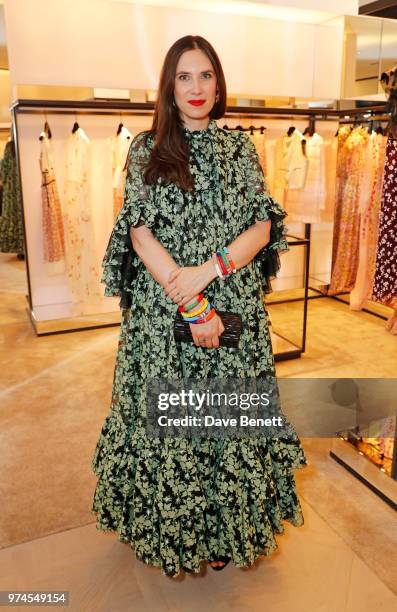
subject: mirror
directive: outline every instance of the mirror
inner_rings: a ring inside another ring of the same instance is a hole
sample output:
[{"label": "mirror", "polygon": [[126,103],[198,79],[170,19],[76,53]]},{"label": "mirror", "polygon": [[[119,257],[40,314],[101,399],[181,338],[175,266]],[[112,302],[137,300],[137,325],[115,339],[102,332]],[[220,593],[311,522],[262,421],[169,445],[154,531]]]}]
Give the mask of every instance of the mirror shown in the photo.
[{"label": "mirror", "polygon": [[385,100],[385,96],[379,81],[382,72],[394,66],[397,62],[397,23],[393,20],[374,17],[360,16],[346,16],[345,21],[344,44],[344,61],[342,81],[342,98],[349,99]]}]

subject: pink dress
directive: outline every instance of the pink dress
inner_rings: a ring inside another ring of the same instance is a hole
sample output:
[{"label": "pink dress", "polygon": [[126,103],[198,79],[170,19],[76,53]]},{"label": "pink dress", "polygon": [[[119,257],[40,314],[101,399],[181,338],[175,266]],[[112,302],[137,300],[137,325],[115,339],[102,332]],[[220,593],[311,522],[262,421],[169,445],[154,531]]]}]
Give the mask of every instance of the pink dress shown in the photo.
[{"label": "pink dress", "polygon": [[369,136],[368,131],[360,126],[350,131],[345,128],[339,129],[338,139],[337,180],[334,223],[331,281],[328,291],[329,296],[352,290],[355,284],[358,266],[360,217],[359,212],[359,202],[361,171],[364,162]]},{"label": "pink dress", "polygon": [[355,285],[350,294],[350,309],[355,310],[361,310],[371,295],[375,275],[376,253],[376,248],[378,236],[380,208],[387,137],[373,132],[370,137],[367,149],[365,162],[362,167],[361,177],[360,206],[360,216],[359,259]]}]

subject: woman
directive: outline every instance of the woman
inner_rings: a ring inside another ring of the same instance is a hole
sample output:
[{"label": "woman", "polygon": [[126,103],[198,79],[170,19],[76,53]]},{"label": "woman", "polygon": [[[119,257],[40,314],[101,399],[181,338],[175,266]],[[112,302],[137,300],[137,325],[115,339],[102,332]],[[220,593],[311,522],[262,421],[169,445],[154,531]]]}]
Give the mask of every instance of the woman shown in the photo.
[{"label": "woman", "polygon": [[[226,105],[226,85],[219,59],[211,45],[200,36],[184,36],[170,48],[164,61],[151,131],[136,136],[129,149],[124,205],[116,221],[103,262],[106,295],[120,295],[123,316],[113,384],[112,404],[99,438],[91,466],[98,478],[92,509],[97,516],[97,529],[116,531],[121,541],[130,543],[140,561],[159,567],[166,576],[176,576],[181,570],[199,572],[201,561],[208,560],[214,568],[223,568],[231,558],[237,567],[251,566],[258,556],[271,554],[277,546],[274,533],[284,533],[283,518],[298,526],[304,523],[292,470],[307,464],[297,433],[287,438],[254,438],[246,440],[205,438],[149,438],[145,432],[146,381],[156,378],[270,378],[276,374],[263,298],[279,266],[278,251],[287,249],[284,223],[285,211],[269,196],[254,146],[244,132],[220,130],[214,120],[223,117]],[[217,310],[241,313],[244,325],[238,348],[218,346],[224,328]],[[178,307],[184,307],[186,314],[201,312],[200,324],[189,321],[194,343],[176,343],[173,328]],[[229,268],[220,271],[214,252],[228,246]]]}]

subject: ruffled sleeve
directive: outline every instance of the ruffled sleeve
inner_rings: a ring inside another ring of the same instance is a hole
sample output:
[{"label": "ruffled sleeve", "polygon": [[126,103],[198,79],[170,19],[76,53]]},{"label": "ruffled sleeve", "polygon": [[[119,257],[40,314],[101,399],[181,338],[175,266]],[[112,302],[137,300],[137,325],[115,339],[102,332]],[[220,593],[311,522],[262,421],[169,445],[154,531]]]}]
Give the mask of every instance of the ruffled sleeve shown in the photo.
[{"label": "ruffled sleeve", "polygon": [[102,263],[103,273],[101,280],[105,285],[104,296],[120,296],[120,309],[129,308],[131,304],[131,297],[133,289],[133,282],[137,275],[137,271],[140,261],[133,248],[129,231],[131,226],[145,225],[150,228],[154,223],[153,187],[144,183],[143,172],[150,155],[150,149],[147,144],[145,132],[137,135],[132,141],[127,155],[126,166],[127,170],[123,206],[118,215],[113,228]]},{"label": "ruffled sleeve", "polygon": [[287,216],[286,211],[269,194],[263,172],[255,146],[249,136],[240,131],[243,142],[242,154],[247,186],[248,205],[252,208],[254,220],[271,220],[270,239],[267,245],[257,253],[253,261],[254,265],[261,280],[263,291],[268,294],[272,291],[271,282],[277,275],[280,269],[280,260],[279,253],[289,251],[286,235],[287,229],[283,219]]}]

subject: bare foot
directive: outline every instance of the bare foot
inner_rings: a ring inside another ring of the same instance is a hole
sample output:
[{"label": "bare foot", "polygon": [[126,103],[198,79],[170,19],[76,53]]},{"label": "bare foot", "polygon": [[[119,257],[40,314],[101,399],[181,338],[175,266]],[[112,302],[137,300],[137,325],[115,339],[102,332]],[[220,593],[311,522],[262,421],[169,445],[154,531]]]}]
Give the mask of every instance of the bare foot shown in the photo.
[{"label": "bare foot", "polygon": [[216,566],[222,567],[226,564],[222,561],[214,561],[209,564],[213,567],[218,567]]}]

